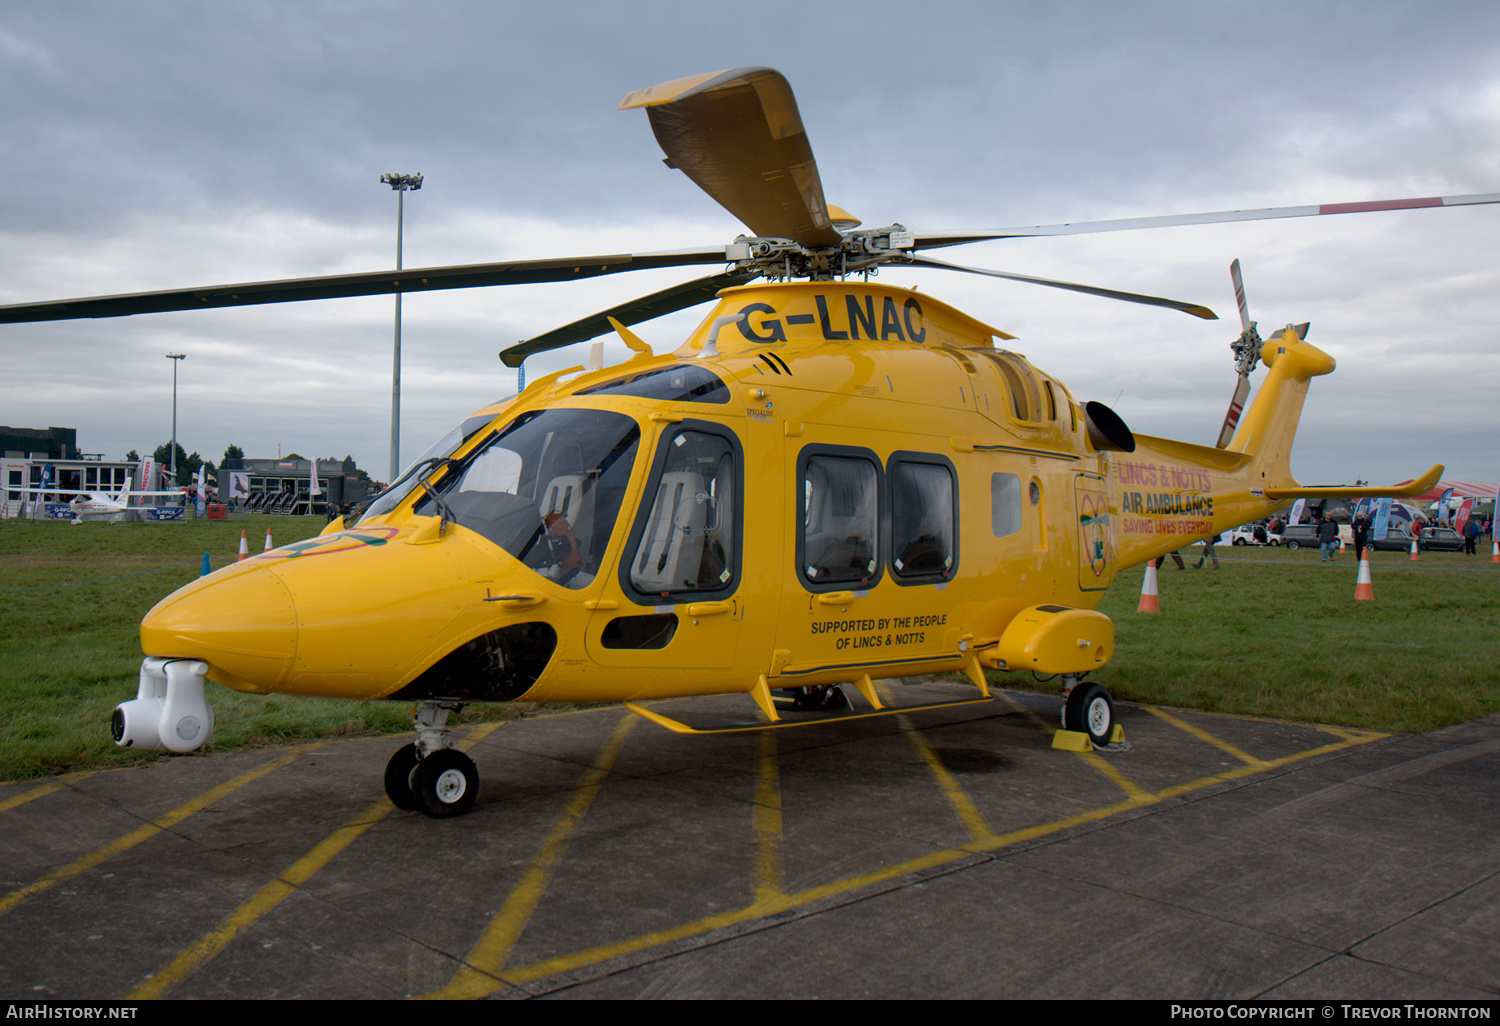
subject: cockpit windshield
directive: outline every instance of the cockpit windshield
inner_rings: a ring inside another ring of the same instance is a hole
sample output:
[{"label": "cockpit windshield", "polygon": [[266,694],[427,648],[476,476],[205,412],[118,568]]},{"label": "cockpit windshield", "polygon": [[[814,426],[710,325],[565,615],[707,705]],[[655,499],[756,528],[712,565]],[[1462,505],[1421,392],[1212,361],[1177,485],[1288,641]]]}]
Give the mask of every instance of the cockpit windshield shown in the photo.
[{"label": "cockpit windshield", "polygon": [[401,476],[376,497],[363,514],[361,521],[390,512],[411,492],[428,472],[431,464],[451,455],[485,426],[495,419],[495,413],[481,413],[468,418],[430,446],[426,451],[408,466]]},{"label": "cockpit windshield", "polygon": [[525,414],[455,464],[431,490],[414,504],[414,513],[442,515],[478,533],[548,579],[570,588],[583,588],[595,578],[618,516],[638,448],[641,432],[633,419],[614,412],[576,409],[552,409]]}]

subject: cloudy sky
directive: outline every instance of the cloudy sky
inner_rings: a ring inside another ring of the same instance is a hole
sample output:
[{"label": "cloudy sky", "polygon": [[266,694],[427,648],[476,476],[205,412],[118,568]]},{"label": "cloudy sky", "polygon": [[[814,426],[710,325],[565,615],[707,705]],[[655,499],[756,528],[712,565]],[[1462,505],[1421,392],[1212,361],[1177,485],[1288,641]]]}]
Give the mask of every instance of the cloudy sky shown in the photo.
[{"label": "cloudy sky", "polygon": [[[54,0],[0,5],[0,303],[389,268],[395,264],[396,199],[381,173],[423,172],[426,184],[406,202],[406,267],[723,244],[743,229],[680,174],[664,167],[643,112],[613,109],[627,90],[740,64],[778,67],[793,83],[829,199],[876,227],[985,228],[1271,206],[1500,192],[1500,7],[1491,0],[1319,2],[942,2],[783,2],[315,2]],[[1288,321],[1312,321],[1311,340],[1339,360],[1336,374],[1314,381],[1292,468],[1305,483],[1404,479],[1442,461],[1450,478],[1496,481],[1500,340],[1500,206],[1476,206],[986,243],[938,255],[963,263],[1204,302],[1222,321],[988,279],[923,270],[884,270],[881,281],[916,286],[1018,336],[1013,346],[1085,398],[1110,403],[1136,431],[1212,444],[1234,383],[1228,344],[1239,331],[1227,266],[1241,258],[1252,312],[1265,334]],[[77,427],[81,449],[115,458],[165,442],[171,433],[171,351],[188,354],[180,366],[178,439],[215,462],[231,442],[251,454],[350,455],[379,479],[389,466],[392,300],[386,297],[0,328],[0,424]],[[404,301],[403,456],[409,459],[473,408],[515,391],[498,349],[595,310],[703,272],[693,268],[577,283],[411,296]],[[702,314],[696,310],[636,328],[659,351],[673,347]],[[527,363],[531,376],[584,359],[568,349]]]}]

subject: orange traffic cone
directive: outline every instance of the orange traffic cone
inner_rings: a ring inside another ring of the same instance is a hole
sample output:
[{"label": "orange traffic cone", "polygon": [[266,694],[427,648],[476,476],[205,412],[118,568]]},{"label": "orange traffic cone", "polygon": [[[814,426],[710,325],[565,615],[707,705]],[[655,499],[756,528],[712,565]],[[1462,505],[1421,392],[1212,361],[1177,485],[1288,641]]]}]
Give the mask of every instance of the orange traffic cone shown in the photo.
[{"label": "orange traffic cone", "polygon": [[1367,554],[1361,558],[1359,568],[1354,598],[1358,600],[1374,600],[1371,576]]},{"label": "orange traffic cone", "polygon": [[248,558],[248,552],[246,534],[242,529],[239,545],[237,561],[242,561]]},{"label": "orange traffic cone", "polygon": [[1420,561],[1418,542],[1417,534],[1413,534],[1411,543],[1409,561]]},{"label": "orange traffic cone", "polygon": [[265,538],[263,551],[270,551],[273,547],[272,535],[270,527],[268,527]]},{"label": "orange traffic cone", "polygon": [[1137,609],[1137,613],[1159,613],[1157,569],[1154,562],[1148,562],[1146,566],[1141,595]]},{"label": "orange traffic cone", "polygon": [[1497,537],[1492,546],[1492,563],[1500,563],[1500,537]]},{"label": "orange traffic cone", "polygon": [[1338,553],[1341,554],[1345,554],[1347,550],[1345,541],[1340,533]]}]

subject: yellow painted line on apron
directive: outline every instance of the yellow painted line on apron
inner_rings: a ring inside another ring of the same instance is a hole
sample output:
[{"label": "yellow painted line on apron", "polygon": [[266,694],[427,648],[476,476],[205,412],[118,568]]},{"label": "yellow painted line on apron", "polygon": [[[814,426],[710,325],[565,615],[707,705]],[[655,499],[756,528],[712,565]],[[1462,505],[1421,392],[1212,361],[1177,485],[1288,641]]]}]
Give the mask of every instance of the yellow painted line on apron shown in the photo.
[{"label": "yellow painted line on apron", "polygon": [[782,895],[783,877],[781,858],[782,811],[775,731],[763,731],[758,735],[756,760],[757,772],[756,788],[753,805],[752,823],[757,842],[756,879],[754,890],[754,901],[757,905],[770,902]]},{"label": "yellow painted line on apron", "polygon": [[[1152,794],[1134,783],[1121,771],[1095,752],[1071,752],[1117,786],[1127,797],[1130,801],[1138,804],[1153,801]],[[1014,709],[1024,715],[1042,731],[1049,733],[1059,728],[1050,725],[1033,711],[1017,703],[1004,692],[1000,692],[1000,697]]]},{"label": "yellow painted line on apron", "polygon": [[1186,722],[1158,708],[1142,705],[1141,708],[1148,713],[1233,757],[1241,760],[1249,766],[1259,768],[1267,768],[1272,764],[1255,757],[1193,725]]},{"label": "yellow painted line on apron", "polygon": [[54,792],[77,781],[92,775],[99,771],[83,771],[62,775],[0,802],[0,812],[4,812],[33,800]]},{"label": "yellow painted line on apron", "polygon": [[1163,799],[1198,790],[1217,783],[1253,776],[1264,771],[1277,768],[1301,760],[1335,752],[1380,739],[1387,735],[1376,735],[1368,737],[1356,737],[1291,754],[1268,761],[1259,762],[1179,785],[1173,785],[1156,793],[1157,798]]},{"label": "yellow painted line on apron", "polygon": [[[897,714],[894,718],[933,776],[953,811],[966,828],[972,842],[983,842],[994,836],[982,815],[952,774],[942,762],[925,737],[905,714]],[[881,697],[888,705],[894,705],[894,696],[884,681],[875,683]]]},{"label": "yellow painted line on apron", "polygon": [[719,929],[760,919],[770,914],[793,909],[917,872],[939,868],[984,852],[989,852],[1108,818],[1122,812],[1135,810],[1221,783],[1250,776],[1300,760],[1345,749],[1385,737],[1380,735],[1356,737],[1253,765],[1247,765],[1151,793],[1131,785],[1136,797],[1060,819],[995,835],[965,847],[939,851],[768,901],[700,918],[675,927],[509,969],[499,974],[499,980],[518,985],[545,978],[556,973],[578,969],[675,941],[684,940]]},{"label": "yellow painted line on apron", "polygon": [[292,751],[262,766],[235,777],[126,834],[92,853],[48,874],[41,879],[0,899],[0,915],[4,915],[26,900],[62,881],[92,869],[106,860],[148,839],[194,814],[225,795],[293,761],[301,753]]},{"label": "yellow painted line on apron", "polygon": [[1072,753],[1084,761],[1101,774],[1113,782],[1131,801],[1139,803],[1152,801],[1156,796],[1137,785],[1115,766],[1095,752]]},{"label": "yellow painted line on apron", "polygon": [[[228,916],[214,929],[184,950],[170,963],[126,996],[125,1000],[145,1000],[158,998],[217,955],[243,930],[252,925],[325,866],[366,830],[395,809],[388,799],[384,797],[339,827],[304,856],[293,863]],[[477,727],[456,748],[465,752],[499,727],[500,722]]]},{"label": "yellow painted line on apron", "polygon": [[232,913],[215,929],[184,950],[170,964],[150,976],[147,981],[126,995],[124,1000],[148,1000],[160,997],[222,951],[242,930],[252,925],[305,882],[367,829],[394,809],[388,799],[383,798],[338,828],[307,854],[295,862]]},{"label": "yellow painted line on apron", "polygon": [[641,718],[635,714],[627,712],[584,774],[531,863],[484,934],[465,959],[465,964],[444,987],[425,996],[431,998],[478,998],[493,992],[499,982],[499,972],[540,900],[572,836],[600,789],[628,735]]}]

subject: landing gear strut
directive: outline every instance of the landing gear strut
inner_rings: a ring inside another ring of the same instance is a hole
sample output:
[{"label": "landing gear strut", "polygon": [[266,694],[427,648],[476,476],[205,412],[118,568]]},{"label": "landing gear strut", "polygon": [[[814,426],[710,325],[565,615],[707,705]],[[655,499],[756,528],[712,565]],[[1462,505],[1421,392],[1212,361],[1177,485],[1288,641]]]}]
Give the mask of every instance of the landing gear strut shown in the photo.
[{"label": "landing gear strut", "polygon": [[448,716],[464,708],[460,703],[428,701],[418,703],[413,718],[413,725],[418,733],[416,742],[404,746],[393,755],[386,768],[384,780],[387,795],[396,807],[405,811],[420,811],[431,818],[446,818],[462,815],[472,806],[478,791],[478,769],[468,756],[452,748],[451,731],[447,724]]}]

